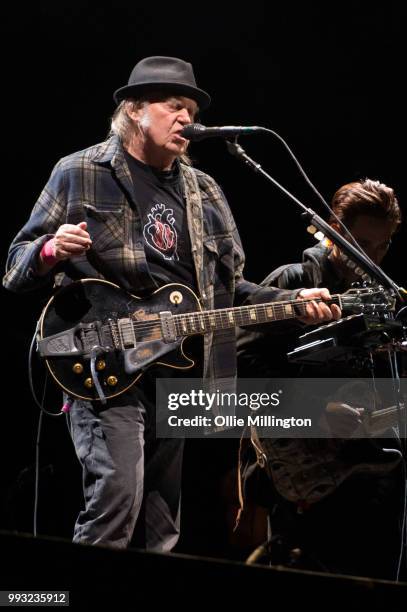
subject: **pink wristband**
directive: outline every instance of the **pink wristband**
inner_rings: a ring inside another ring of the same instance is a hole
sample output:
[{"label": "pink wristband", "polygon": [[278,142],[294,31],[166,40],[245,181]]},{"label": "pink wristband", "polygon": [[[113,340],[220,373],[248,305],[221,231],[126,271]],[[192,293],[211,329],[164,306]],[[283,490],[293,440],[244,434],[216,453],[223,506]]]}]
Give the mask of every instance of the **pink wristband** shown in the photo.
[{"label": "pink wristband", "polygon": [[55,256],[54,245],[54,237],[45,243],[42,248],[40,252],[40,256],[43,262],[47,265],[51,267],[55,265],[58,261]]}]

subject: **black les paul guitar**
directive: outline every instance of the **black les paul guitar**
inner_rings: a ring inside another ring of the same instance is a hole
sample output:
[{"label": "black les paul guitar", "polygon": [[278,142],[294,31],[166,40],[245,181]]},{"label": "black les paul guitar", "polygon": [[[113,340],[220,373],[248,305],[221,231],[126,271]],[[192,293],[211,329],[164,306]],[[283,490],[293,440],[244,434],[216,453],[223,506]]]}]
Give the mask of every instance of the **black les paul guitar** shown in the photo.
[{"label": "black les paul guitar", "polygon": [[[47,304],[41,316],[38,343],[38,353],[45,359],[50,372],[57,383],[70,395],[87,400],[103,400],[121,394],[137,381],[147,367],[153,364],[160,364],[181,369],[190,369],[195,363],[184,354],[182,344],[186,337],[232,327],[252,325],[299,317],[305,314],[307,300],[286,301],[206,311],[202,310],[197,296],[188,287],[178,284],[169,284],[158,289],[147,299],[141,299],[126,292],[110,282],[93,279],[84,279],[73,283],[58,291]],[[374,314],[385,312],[394,307],[393,303],[381,288],[350,289],[346,294],[332,296],[331,302],[353,312]]]}]

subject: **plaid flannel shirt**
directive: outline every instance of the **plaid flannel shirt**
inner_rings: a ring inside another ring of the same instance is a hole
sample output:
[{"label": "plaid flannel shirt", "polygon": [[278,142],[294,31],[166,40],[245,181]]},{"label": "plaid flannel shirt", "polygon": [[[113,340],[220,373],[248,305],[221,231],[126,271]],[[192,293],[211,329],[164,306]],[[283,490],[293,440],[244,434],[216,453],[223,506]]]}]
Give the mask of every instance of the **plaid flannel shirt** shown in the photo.
[{"label": "plaid flannel shirt", "polygon": [[[134,197],[134,188],[120,138],[113,136],[104,142],[61,159],[55,167],[28,220],[11,244],[3,283],[6,288],[16,292],[26,292],[48,283],[62,284],[65,279],[94,278],[105,278],[136,295],[147,294],[158,287],[149,273],[143,242],[142,223]],[[202,306],[206,309],[224,308],[236,305],[291,299],[298,293],[272,288],[262,288],[243,279],[244,253],[232,213],[220,188],[212,178],[200,171],[180,163],[180,170],[198,289]],[[92,240],[92,249],[85,255],[60,262],[45,276],[37,275],[37,262],[43,244],[54,235],[60,225],[66,223],[77,224],[85,220]],[[231,328],[207,334],[204,340],[204,377],[213,383],[218,379],[236,377],[236,347],[235,330]]]}]

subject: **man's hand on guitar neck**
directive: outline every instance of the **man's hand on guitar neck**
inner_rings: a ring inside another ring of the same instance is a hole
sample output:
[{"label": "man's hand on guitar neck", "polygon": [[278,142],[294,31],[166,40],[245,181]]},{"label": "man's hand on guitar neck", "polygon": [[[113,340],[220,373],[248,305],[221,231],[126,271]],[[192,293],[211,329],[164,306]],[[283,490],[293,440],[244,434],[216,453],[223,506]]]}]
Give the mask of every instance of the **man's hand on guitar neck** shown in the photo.
[{"label": "man's hand on guitar neck", "polygon": [[[305,308],[306,314],[298,319],[306,324],[313,325],[321,323],[325,321],[337,320],[341,318],[341,309],[335,304],[328,304],[324,302],[330,300],[331,296],[329,290],[325,288],[313,288],[309,289],[303,289],[297,294],[297,299],[302,300],[313,300],[306,304]],[[315,301],[317,300],[324,300],[322,301]]]}]

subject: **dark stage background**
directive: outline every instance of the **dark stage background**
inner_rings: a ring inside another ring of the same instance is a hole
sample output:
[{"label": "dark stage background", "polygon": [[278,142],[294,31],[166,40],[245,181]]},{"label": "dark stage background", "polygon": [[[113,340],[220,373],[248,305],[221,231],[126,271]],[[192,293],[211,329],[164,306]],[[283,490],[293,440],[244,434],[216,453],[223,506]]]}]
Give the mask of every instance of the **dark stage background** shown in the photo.
[{"label": "dark stage background", "polygon": [[[276,131],[290,143],[312,180],[328,200],[341,184],[365,176],[380,180],[394,187],[407,214],[403,130],[405,114],[402,86],[404,78],[404,3],[332,2],[253,2],[227,7],[218,2],[195,3],[105,2],[50,0],[10,6],[3,20],[3,75],[3,148],[5,155],[3,182],[2,257],[5,262],[8,244],[25,221],[58,158],[105,139],[114,106],[111,93],[126,82],[135,62],[148,55],[174,55],[193,62],[199,86],[213,94],[213,105],[200,119],[206,125],[263,125]],[[21,531],[31,531],[34,452],[38,412],[29,394],[26,362],[31,335],[45,300],[45,295],[15,296],[3,290],[2,352],[5,358],[2,380],[2,451],[0,528]],[[246,278],[258,281],[279,264],[300,260],[302,250],[313,243],[294,204],[237,160],[229,156],[222,140],[208,139],[192,148],[195,164],[217,178],[230,201],[247,254]],[[236,445],[220,441],[197,442],[187,445],[184,534],[179,548],[188,552],[235,555],[224,523],[230,524],[230,503],[225,500],[227,488],[216,474],[227,472],[236,463]],[[80,504],[80,471],[62,419],[45,419],[41,461],[40,533],[70,537],[73,522]],[[249,154],[307,205],[322,213],[322,208],[279,143],[264,135],[241,141]],[[396,237],[384,266],[400,285],[406,285],[405,250],[406,228]],[[50,389],[47,406],[56,410],[60,407],[59,393]],[[37,385],[41,389],[41,376],[37,373]]]}]

